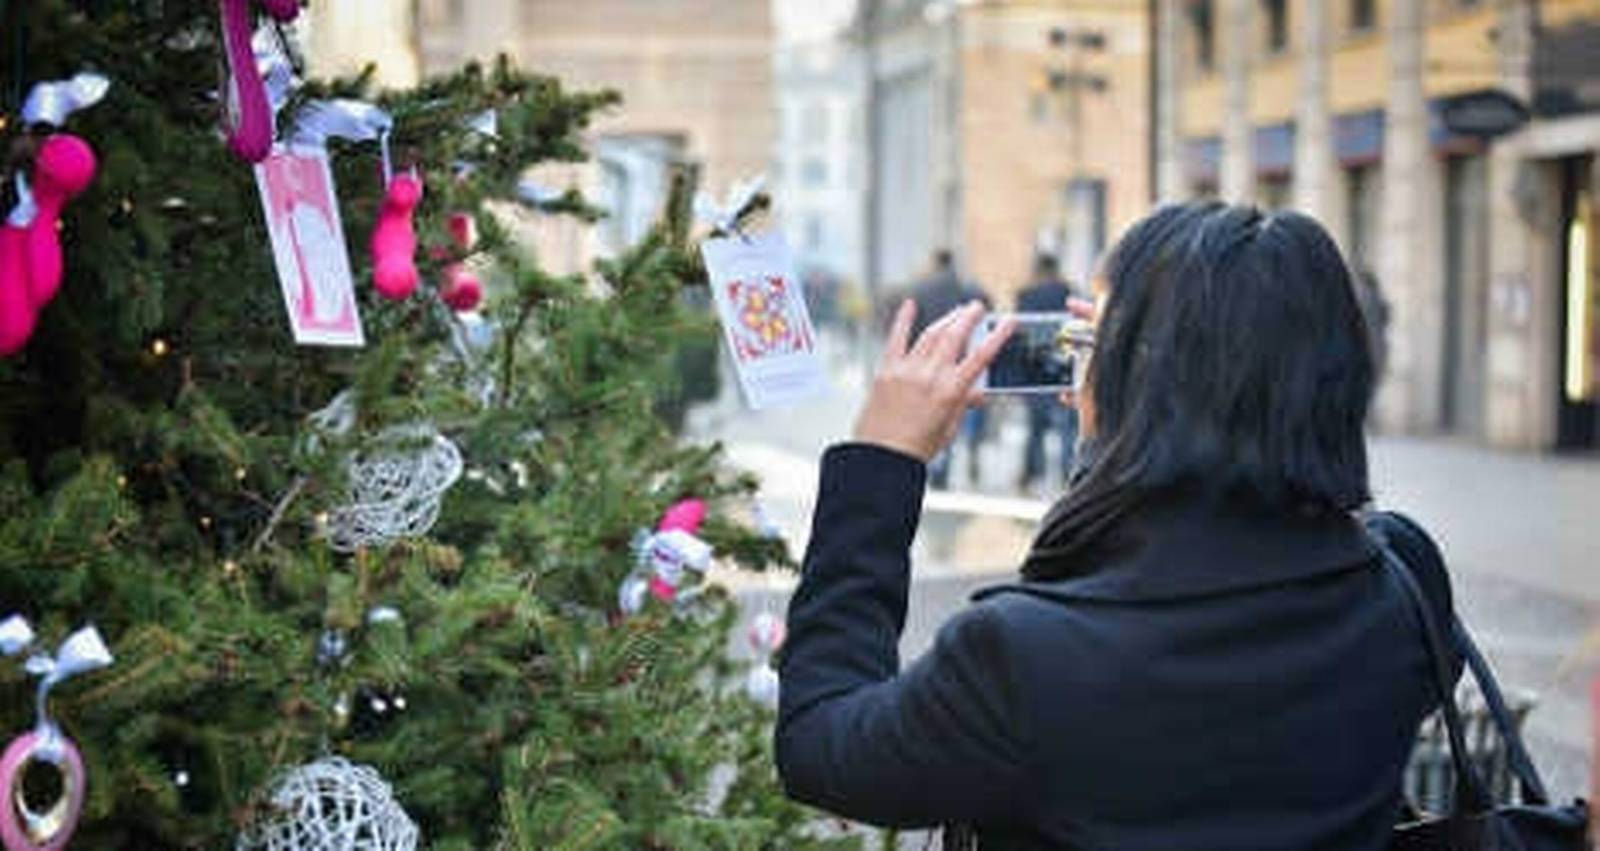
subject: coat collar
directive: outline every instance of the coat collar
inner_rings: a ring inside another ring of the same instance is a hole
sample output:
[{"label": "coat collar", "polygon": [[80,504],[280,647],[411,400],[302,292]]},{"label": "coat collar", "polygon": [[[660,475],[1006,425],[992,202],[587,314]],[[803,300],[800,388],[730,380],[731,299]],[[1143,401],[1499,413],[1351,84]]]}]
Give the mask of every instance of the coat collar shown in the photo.
[{"label": "coat collar", "polygon": [[1064,557],[1067,579],[1009,583],[977,591],[975,601],[1007,589],[1062,600],[1155,601],[1214,595],[1291,582],[1368,565],[1374,561],[1377,551],[1358,520],[1347,512],[1332,511],[1300,513],[1259,507],[1225,497],[1193,495],[1152,501],[1133,511],[1100,545]]}]

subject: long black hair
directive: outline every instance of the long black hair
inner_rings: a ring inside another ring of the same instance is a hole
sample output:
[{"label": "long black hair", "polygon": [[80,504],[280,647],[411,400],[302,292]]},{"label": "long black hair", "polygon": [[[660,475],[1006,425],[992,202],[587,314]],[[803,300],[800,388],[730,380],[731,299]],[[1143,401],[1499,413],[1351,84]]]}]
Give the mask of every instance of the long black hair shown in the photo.
[{"label": "long black hair", "polygon": [[1030,578],[1051,578],[1063,572],[1061,556],[1095,543],[1144,501],[1186,491],[1203,492],[1274,509],[1348,512],[1370,499],[1363,425],[1373,392],[1374,368],[1366,330],[1347,266],[1323,227],[1306,215],[1209,201],[1165,206],[1131,228],[1108,257],[1104,271],[1109,291],[1087,377],[1095,422],[1084,449],[1089,463],[1065,497],[1048,512],[1023,572]]}]

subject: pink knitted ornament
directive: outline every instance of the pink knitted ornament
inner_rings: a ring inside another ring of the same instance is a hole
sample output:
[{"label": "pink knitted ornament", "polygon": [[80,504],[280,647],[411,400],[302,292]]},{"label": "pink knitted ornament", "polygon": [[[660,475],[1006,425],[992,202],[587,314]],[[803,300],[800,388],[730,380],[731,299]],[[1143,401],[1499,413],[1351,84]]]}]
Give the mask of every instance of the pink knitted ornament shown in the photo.
[{"label": "pink knitted ornament", "polygon": [[414,258],[417,242],[412,218],[423,194],[423,185],[420,178],[411,174],[398,174],[391,179],[370,243],[374,285],[380,295],[391,300],[404,300],[414,292],[419,282]]},{"label": "pink knitted ornament", "polygon": [[444,285],[441,289],[441,298],[452,309],[459,312],[471,311],[478,307],[482,299],[482,287],[477,277],[461,263],[453,263],[446,267],[444,274]]},{"label": "pink knitted ornament", "polygon": [[29,291],[26,253],[27,249],[26,229],[0,221],[0,357],[10,357],[25,347],[33,332],[36,320],[36,314]]},{"label": "pink knitted ornament", "polygon": [[36,213],[26,229],[28,289],[33,307],[41,310],[58,292],[63,275],[64,264],[59,231],[60,211],[66,202],[86,189],[94,178],[97,168],[96,158],[90,146],[79,137],[65,133],[52,135],[42,143],[35,157],[32,184]]},{"label": "pink knitted ornament", "polygon": [[693,534],[697,532],[707,513],[707,507],[705,501],[695,498],[689,498],[676,503],[665,512],[658,526],[658,531],[680,530]]}]

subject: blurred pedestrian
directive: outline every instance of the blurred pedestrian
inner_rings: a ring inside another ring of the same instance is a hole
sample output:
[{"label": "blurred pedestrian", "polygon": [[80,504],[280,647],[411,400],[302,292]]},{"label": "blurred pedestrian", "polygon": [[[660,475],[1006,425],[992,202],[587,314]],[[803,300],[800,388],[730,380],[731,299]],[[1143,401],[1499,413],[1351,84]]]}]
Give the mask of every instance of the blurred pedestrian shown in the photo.
[{"label": "blurred pedestrian", "polygon": [[[1055,395],[1029,395],[1024,398],[1027,414],[1027,436],[1024,447],[1023,465],[1017,484],[1018,492],[1025,494],[1030,493],[1043,476],[1047,466],[1047,435],[1056,434],[1059,440],[1059,465],[1062,481],[1067,481],[1072,466],[1078,433],[1078,420],[1075,408],[1064,405]],[[1017,312],[1066,312],[1069,299],[1076,295],[1071,285],[1060,276],[1057,258],[1049,254],[1039,254],[1035,260],[1032,281],[1016,297]]]}]

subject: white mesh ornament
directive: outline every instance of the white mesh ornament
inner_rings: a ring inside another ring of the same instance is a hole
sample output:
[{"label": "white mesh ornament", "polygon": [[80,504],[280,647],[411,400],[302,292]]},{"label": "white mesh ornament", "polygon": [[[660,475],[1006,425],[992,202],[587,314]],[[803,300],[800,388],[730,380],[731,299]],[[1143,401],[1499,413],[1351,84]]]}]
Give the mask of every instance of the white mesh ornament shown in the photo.
[{"label": "white mesh ornament", "polygon": [[328,757],[292,770],[278,780],[270,795],[268,812],[237,839],[235,851],[414,851],[418,844],[418,828],[393,797],[391,788],[372,767],[357,765],[338,757]]},{"label": "white mesh ornament", "polygon": [[349,502],[328,512],[325,532],[332,548],[344,552],[425,534],[437,519],[443,494],[462,474],[463,464],[459,449],[431,425],[415,424],[391,428],[381,433],[372,445],[353,454],[348,464]]}]

